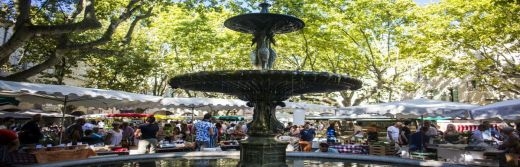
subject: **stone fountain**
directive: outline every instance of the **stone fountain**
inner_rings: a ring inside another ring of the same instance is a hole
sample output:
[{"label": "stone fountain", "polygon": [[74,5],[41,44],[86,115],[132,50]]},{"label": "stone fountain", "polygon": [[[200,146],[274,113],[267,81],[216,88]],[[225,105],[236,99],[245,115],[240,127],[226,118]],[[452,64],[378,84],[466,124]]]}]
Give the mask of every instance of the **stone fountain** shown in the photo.
[{"label": "stone fountain", "polygon": [[277,119],[275,113],[277,106],[285,107],[283,101],[292,96],[308,93],[330,92],[344,90],[355,90],[361,88],[362,81],[343,75],[324,72],[293,71],[283,70],[270,70],[274,65],[276,54],[271,46],[274,42],[274,35],[298,31],[304,27],[303,21],[295,17],[279,14],[273,14],[268,12],[269,3],[261,3],[261,13],[254,13],[239,15],[226,20],[224,24],[227,28],[240,32],[253,34],[253,42],[256,46],[251,55],[251,61],[258,70],[222,71],[200,72],[181,75],[171,79],[169,83],[173,88],[179,88],[191,90],[211,92],[218,92],[233,95],[247,102],[249,107],[254,107],[253,120],[248,131],[249,138],[241,142],[240,159],[239,166],[286,166],[286,148],[288,143],[278,141],[274,138],[284,127]]}]

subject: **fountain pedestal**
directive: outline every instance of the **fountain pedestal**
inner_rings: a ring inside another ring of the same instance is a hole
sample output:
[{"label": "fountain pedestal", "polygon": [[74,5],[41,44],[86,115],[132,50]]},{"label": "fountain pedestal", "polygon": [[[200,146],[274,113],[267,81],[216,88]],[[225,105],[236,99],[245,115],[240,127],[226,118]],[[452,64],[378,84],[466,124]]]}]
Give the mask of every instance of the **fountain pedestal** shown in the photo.
[{"label": "fountain pedestal", "polygon": [[274,136],[270,137],[257,137],[251,136],[246,140],[241,142],[240,145],[241,149],[240,160],[239,166],[244,167],[275,167],[286,166],[286,150],[288,143],[286,142],[282,142],[275,140]]},{"label": "fountain pedestal", "polygon": [[286,166],[286,150],[288,143],[275,140],[276,133],[283,130],[283,124],[278,121],[275,116],[276,106],[279,105],[284,106],[284,102],[279,102],[267,100],[268,99],[275,99],[276,96],[271,96],[271,94],[265,94],[262,96],[257,96],[264,100],[249,101],[248,105],[254,108],[253,120],[250,125],[250,129],[247,131],[250,137],[246,140],[240,143],[241,153],[239,166],[244,167],[248,167],[252,166],[257,167]]}]

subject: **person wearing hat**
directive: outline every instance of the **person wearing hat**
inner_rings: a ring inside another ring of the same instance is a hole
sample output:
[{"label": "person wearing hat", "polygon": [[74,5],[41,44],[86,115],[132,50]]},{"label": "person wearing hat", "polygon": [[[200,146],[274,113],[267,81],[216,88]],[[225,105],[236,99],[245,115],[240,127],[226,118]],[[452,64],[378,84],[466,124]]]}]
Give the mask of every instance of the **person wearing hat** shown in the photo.
[{"label": "person wearing hat", "polygon": [[499,146],[499,149],[504,150],[509,153],[520,153],[520,144],[519,142],[520,138],[513,134],[514,130],[512,127],[504,127],[502,130],[503,136],[504,134],[504,139],[503,143]]},{"label": "person wearing hat", "polygon": [[37,115],[33,115],[31,120],[22,126],[22,127],[18,135],[20,142],[23,145],[30,145],[39,143],[39,140],[43,138],[43,134],[41,130],[40,123],[42,121],[42,117],[41,114],[35,114]]},{"label": "person wearing hat", "polygon": [[520,153],[520,146],[519,137],[514,134],[514,129],[511,127],[503,127],[502,131],[504,138],[503,143],[497,148],[500,150],[505,150],[505,158],[506,166],[518,166],[518,162],[516,160],[518,156],[518,153]]},{"label": "person wearing hat", "polygon": [[330,148],[328,143],[320,143],[319,145],[319,149],[314,152],[330,153],[338,153],[340,152],[336,149],[332,148]]},{"label": "person wearing hat", "polygon": [[82,128],[86,121],[84,118],[79,118],[75,120],[75,123],[66,128],[66,133],[68,138],[72,144],[73,145],[77,145],[77,142],[83,138],[84,134],[83,128]]}]

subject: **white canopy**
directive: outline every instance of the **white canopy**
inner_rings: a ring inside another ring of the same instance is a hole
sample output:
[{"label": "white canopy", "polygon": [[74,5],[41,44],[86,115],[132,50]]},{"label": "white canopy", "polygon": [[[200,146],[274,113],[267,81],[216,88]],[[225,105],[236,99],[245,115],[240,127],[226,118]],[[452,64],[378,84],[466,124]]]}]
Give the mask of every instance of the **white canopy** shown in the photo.
[{"label": "white canopy", "polygon": [[78,87],[63,85],[53,85],[6,81],[0,81],[0,95],[16,97],[17,100],[36,104],[65,104],[70,105],[102,108],[124,106],[135,106],[144,107],[157,105],[161,98],[162,97],[138,94],[119,91],[99,89]]},{"label": "white canopy", "polygon": [[324,111],[328,110],[332,110],[336,109],[336,107],[327,105],[314,104],[302,102],[291,102],[285,101],[286,107],[283,108],[297,109],[312,110]]},{"label": "white canopy", "polygon": [[206,98],[163,98],[160,103],[163,107],[181,108],[192,109],[211,111],[212,110],[221,110],[242,109],[248,109],[252,108],[246,105],[247,102],[237,99],[228,99]]},{"label": "white canopy", "polygon": [[498,118],[504,120],[516,120],[520,119],[520,99],[512,99],[514,100],[509,100],[495,103],[487,105],[472,109],[471,112],[473,119],[478,120],[487,119]]},{"label": "white canopy", "polygon": [[[48,117],[59,118],[63,116],[61,113],[55,112],[47,112],[40,110],[34,109],[30,109],[32,110],[28,110],[20,112],[10,112],[0,111],[0,118],[10,117],[17,118],[30,118],[34,115],[39,114],[43,116],[41,117]],[[74,116],[67,114],[63,115],[66,117],[74,117]]]},{"label": "white canopy", "polygon": [[476,105],[461,103],[441,101],[426,99],[415,99],[413,100],[408,100],[377,104],[372,105],[358,106],[340,109],[340,112],[345,115],[352,114],[363,114],[368,113],[368,114],[391,115],[412,115],[417,117],[422,116],[433,116],[456,117],[460,117],[469,111],[470,109],[478,107],[478,105]]}]

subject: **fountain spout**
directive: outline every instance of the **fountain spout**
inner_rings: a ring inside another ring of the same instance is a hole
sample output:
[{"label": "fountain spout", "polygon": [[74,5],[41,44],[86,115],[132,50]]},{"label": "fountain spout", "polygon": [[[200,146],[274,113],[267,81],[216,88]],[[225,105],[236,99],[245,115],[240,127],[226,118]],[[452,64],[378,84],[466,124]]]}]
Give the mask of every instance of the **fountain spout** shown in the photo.
[{"label": "fountain spout", "polygon": [[261,7],[261,12],[259,13],[269,13],[268,10],[268,9],[271,5],[269,3],[265,2],[263,4],[262,2],[259,6]]}]

